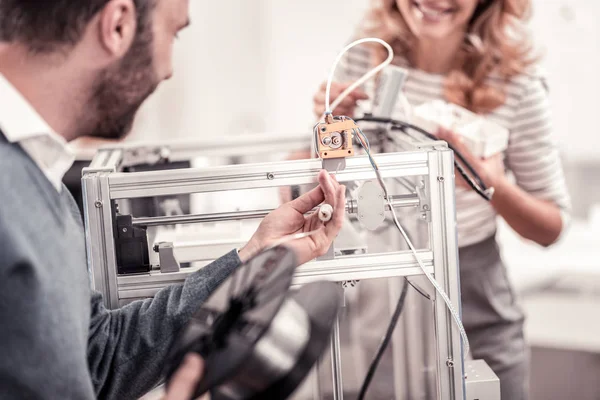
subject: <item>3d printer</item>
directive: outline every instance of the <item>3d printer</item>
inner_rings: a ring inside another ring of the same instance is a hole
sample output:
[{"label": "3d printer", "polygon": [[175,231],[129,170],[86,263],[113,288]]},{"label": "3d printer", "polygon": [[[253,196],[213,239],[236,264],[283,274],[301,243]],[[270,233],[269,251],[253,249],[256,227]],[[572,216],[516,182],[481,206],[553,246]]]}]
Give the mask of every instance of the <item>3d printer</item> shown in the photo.
[{"label": "3d printer", "polygon": [[[353,187],[345,207],[349,219],[368,230],[374,230],[389,222],[386,215],[397,211],[410,209],[410,218],[418,220],[425,232],[425,239],[411,252],[400,246],[385,252],[373,253],[363,246],[349,245],[338,240],[327,255],[297,268],[291,284],[297,287],[322,280],[336,282],[344,286],[361,280],[425,275],[434,278],[443,296],[431,293],[433,348],[435,359],[432,375],[435,381],[434,397],[440,399],[499,399],[498,380],[483,362],[464,362],[464,349],[459,329],[453,322],[453,311],[460,308],[454,193],[454,156],[444,142],[404,140],[403,152],[369,155],[367,139],[354,121],[326,114],[324,123],[315,124],[314,146],[323,160],[305,160],[144,172],[122,172],[129,153],[140,149],[116,148],[101,150],[83,174],[83,182],[88,260],[94,287],[103,293],[108,307],[115,308],[130,301],[152,296],[163,287],[182,281],[191,273],[227,251],[244,243],[244,224],[252,225],[277,205],[267,201],[263,207],[237,205],[231,209],[169,216],[140,216],[130,212],[126,205],[133,199],[172,195],[195,195],[199,201],[233,192],[242,204],[251,192],[263,199],[272,198],[277,189],[288,186],[313,185],[319,170],[324,167],[334,173],[338,181]],[[200,225],[210,230],[222,222],[223,237],[183,243],[155,240],[154,227]],[[334,326],[331,342],[332,394],[336,400],[344,396],[339,320]],[[358,135],[368,155],[345,158],[354,155],[352,139]],[[402,377],[395,376],[393,381],[398,398],[402,398]],[[324,395],[316,378],[314,396]]]}]

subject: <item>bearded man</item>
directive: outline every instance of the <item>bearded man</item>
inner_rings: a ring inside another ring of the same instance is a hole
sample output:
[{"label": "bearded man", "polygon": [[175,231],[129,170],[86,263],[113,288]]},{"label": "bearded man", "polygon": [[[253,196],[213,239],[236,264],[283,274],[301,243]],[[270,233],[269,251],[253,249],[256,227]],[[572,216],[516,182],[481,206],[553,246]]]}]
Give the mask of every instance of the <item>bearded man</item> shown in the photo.
[{"label": "bearded man", "polygon": [[[163,289],[154,298],[136,302],[117,310],[106,310],[100,295],[90,288],[82,221],[75,203],[61,181],[74,160],[66,142],[85,136],[120,138],[130,130],[137,110],[158,85],[172,74],[172,47],[179,31],[189,24],[189,0],[0,0],[0,398],[5,399],[136,399],[151,389],[160,381],[163,361],[176,335],[211,292],[250,256],[285,236],[300,231],[312,230],[322,224],[317,217],[303,215],[324,201],[334,206],[334,217],[312,236],[290,242],[300,264],[326,252],[341,227],[344,211],[344,188],[322,170],[317,188],[292,202],[283,205],[265,218],[245,248],[232,251],[189,277],[184,284]],[[192,359],[190,366],[200,371],[202,364]]]}]

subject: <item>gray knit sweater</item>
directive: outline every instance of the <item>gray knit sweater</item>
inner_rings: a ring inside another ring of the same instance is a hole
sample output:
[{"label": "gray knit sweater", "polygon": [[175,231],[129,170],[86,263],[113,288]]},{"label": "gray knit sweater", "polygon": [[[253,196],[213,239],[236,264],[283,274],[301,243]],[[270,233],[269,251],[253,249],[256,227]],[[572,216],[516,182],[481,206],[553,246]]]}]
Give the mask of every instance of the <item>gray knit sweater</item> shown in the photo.
[{"label": "gray knit sweater", "polygon": [[110,311],[104,308],[101,296],[90,289],[88,276],[82,220],[75,203],[65,187],[60,194],[18,144],[9,144],[0,131],[0,399],[137,399],[158,383],[164,366],[163,361],[174,337],[195,310],[209,295],[240,263],[237,252],[233,251],[188,278],[184,284],[163,289],[152,299],[136,302],[117,310]]}]

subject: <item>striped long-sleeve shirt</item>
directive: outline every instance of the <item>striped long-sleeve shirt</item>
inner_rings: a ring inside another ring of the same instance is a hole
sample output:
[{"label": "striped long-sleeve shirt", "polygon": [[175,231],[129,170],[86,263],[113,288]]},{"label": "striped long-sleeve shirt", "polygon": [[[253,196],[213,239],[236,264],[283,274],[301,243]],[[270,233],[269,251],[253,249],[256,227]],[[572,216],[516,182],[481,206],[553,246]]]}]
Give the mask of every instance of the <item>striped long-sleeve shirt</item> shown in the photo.
[{"label": "striped long-sleeve shirt", "polygon": [[[504,155],[506,168],[514,175],[515,183],[524,190],[537,198],[555,203],[562,210],[563,226],[566,225],[567,213],[570,207],[570,201],[565,182],[558,150],[552,135],[552,127],[549,102],[544,81],[540,76],[523,75],[513,79],[506,87],[507,98],[504,104],[486,115],[489,120],[509,129],[509,143]],[[495,234],[497,214],[492,206],[472,190],[456,187],[456,198],[458,233],[458,243],[461,247],[481,242]],[[402,57],[396,57],[393,63],[409,70],[403,93],[413,107],[437,99],[444,99],[443,92],[444,76],[429,73],[408,67]],[[336,76],[338,81],[344,82],[355,81],[372,67],[369,51],[362,48],[353,48],[341,62]],[[399,108],[401,103],[397,102]]]}]

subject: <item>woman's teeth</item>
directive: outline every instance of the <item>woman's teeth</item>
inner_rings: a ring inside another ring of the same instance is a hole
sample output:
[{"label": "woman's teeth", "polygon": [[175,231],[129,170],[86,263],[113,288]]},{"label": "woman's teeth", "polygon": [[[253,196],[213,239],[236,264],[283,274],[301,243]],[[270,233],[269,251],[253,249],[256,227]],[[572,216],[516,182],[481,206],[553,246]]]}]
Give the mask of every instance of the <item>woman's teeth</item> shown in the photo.
[{"label": "woman's teeth", "polygon": [[415,2],[414,5],[420,17],[426,17],[432,19],[438,19],[442,17],[451,13],[453,11],[450,9],[443,9],[431,8],[426,5]]}]

